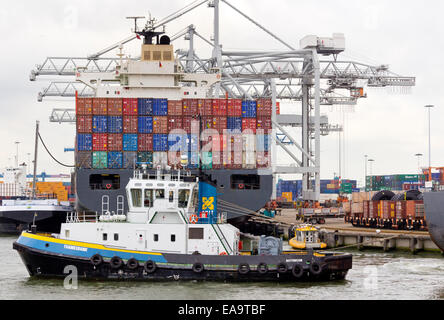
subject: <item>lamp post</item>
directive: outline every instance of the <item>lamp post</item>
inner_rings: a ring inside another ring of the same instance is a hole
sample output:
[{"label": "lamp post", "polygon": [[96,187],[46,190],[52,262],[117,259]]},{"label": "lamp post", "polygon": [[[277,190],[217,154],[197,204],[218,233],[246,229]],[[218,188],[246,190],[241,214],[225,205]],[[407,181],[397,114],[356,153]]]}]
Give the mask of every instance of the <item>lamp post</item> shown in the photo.
[{"label": "lamp post", "polygon": [[17,141],[15,142],[16,146],[16,152],[15,163],[15,167],[18,168],[18,154],[19,152],[18,147],[20,143],[21,142]]},{"label": "lamp post", "polygon": [[365,178],[364,176],[365,189],[366,193],[368,191],[367,184],[367,159],[368,155],[364,155],[365,161]]},{"label": "lamp post", "polygon": [[370,163],[370,176],[372,176],[372,165],[375,160],[373,159],[368,159],[368,160]]},{"label": "lamp post", "polygon": [[431,167],[431,126],[430,113],[430,109],[434,107],[434,105],[427,105],[424,107],[428,109],[428,121],[429,125],[428,127],[429,145],[429,171]]}]

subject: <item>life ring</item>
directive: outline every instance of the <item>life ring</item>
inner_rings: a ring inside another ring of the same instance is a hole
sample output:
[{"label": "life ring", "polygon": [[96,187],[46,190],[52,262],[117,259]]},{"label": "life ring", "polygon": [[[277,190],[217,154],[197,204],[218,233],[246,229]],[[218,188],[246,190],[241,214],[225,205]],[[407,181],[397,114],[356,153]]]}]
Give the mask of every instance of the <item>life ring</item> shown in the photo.
[{"label": "life ring", "polygon": [[225,251],[223,253],[222,251],[219,255],[223,256],[228,255]]},{"label": "life ring", "polygon": [[139,263],[137,259],[134,258],[130,258],[127,262],[127,266],[130,270],[134,270],[138,268],[139,267]]},{"label": "life ring", "polygon": [[323,270],[322,269],[320,264],[316,262],[312,262],[314,263],[311,263],[310,268],[310,273],[314,274],[312,275],[317,275],[321,274]]},{"label": "life ring", "polygon": [[264,274],[268,272],[268,266],[267,264],[262,262],[263,263],[259,263],[257,267],[257,271],[261,274]]},{"label": "life ring", "polygon": [[189,219],[190,223],[195,224],[197,223],[199,219],[197,215],[191,215]]},{"label": "life ring", "polygon": [[123,264],[123,260],[119,257],[117,256],[113,256],[115,257],[112,257],[110,261],[110,265],[112,269],[117,269],[121,268]]},{"label": "life ring", "polygon": [[302,266],[298,264],[295,264],[292,269],[292,273],[295,278],[299,278],[303,276],[304,271]]},{"label": "life ring", "polygon": [[112,185],[111,184],[106,184],[105,186],[107,190],[108,188],[108,190],[112,188]]},{"label": "life ring", "polygon": [[243,184],[239,184],[238,187],[240,189],[244,189],[245,187],[245,185]]},{"label": "life ring", "polygon": [[197,262],[193,264],[192,268],[193,272],[198,273],[200,273],[204,271],[204,265],[202,263],[198,262]]},{"label": "life ring", "polygon": [[144,265],[144,269],[147,273],[151,274],[155,272],[157,268],[157,266],[155,262],[151,260],[147,260],[149,261],[146,261]]},{"label": "life ring", "polygon": [[100,254],[97,254],[93,255],[90,259],[90,260],[93,265],[94,266],[98,266],[103,263],[103,259],[101,255]]},{"label": "life ring", "polygon": [[277,269],[278,273],[282,274],[287,272],[288,270],[288,265],[284,262],[277,264]]},{"label": "life ring", "polygon": [[241,274],[245,274],[249,273],[250,269],[250,267],[248,263],[242,263],[238,265],[238,272]]}]

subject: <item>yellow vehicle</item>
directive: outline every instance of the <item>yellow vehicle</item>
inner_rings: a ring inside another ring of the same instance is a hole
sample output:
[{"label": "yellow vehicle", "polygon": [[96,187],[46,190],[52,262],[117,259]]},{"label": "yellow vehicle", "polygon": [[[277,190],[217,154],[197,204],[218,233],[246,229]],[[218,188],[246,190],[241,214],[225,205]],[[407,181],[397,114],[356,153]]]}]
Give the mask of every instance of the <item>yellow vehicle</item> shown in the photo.
[{"label": "yellow vehicle", "polygon": [[311,225],[302,225],[297,227],[295,231],[295,237],[289,240],[289,245],[296,249],[310,249],[308,248],[317,249],[323,249],[327,247],[327,244],[320,241],[319,236],[319,230],[315,227]]}]

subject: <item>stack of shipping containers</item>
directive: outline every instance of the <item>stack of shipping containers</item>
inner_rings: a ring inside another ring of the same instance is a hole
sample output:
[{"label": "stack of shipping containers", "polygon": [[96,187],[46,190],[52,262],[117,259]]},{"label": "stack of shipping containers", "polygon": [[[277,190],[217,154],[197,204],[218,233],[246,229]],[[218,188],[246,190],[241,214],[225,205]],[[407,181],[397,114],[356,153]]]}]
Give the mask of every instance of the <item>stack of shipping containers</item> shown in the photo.
[{"label": "stack of shipping containers", "polygon": [[[264,168],[270,166],[270,140],[268,136],[272,128],[271,120],[272,106],[271,98],[252,101],[233,99],[185,99],[176,101],[164,99],[142,98],[77,98],[76,103],[77,128],[76,143],[76,166],[80,168],[109,169],[130,169],[141,164],[146,164],[148,168],[155,168],[159,165],[169,165],[175,168],[185,167],[189,169],[195,169],[201,164],[203,169],[249,169]],[[211,129],[224,136],[218,139],[210,134],[205,136],[204,141],[199,142],[199,136],[203,129]],[[212,148],[202,149],[202,155],[199,148],[211,143]],[[174,131],[179,129],[186,133],[180,136]]]},{"label": "stack of shipping containers", "polygon": [[[302,192],[302,180],[279,180],[277,186],[277,198],[282,198],[288,201],[295,201],[301,196]],[[355,189],[357,182],[356,180],[340,180],[337,179],[333,180],[321,180],[320,185],[320,190],[321,194],[339,194],[341,189],[341,184],[348,183],[346,184],[351,184],[352,188]],[[316,183],[313,180],[312,183]]]}]

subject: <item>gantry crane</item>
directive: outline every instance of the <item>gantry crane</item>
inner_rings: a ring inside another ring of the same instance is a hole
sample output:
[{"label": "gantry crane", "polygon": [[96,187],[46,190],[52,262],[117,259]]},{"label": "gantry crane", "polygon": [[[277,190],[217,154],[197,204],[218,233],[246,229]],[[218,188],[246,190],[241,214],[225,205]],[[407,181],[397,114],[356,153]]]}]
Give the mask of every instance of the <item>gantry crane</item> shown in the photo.
[{"label": "gantry crane", "polygon": [[[165,27],[168,23],[204,4],[214,11],[213,28],[214,34],[212,39],[208,40],[198,32],[197,26],[189,25],[172,36],[173,41],[183,36],[189,41],[189,48],[176,50],[176,58],[182,69],[189,73],[211,72],[220,72],[222,76],[221,81],[213,86],[212,97],[251,98],[272,97],[273,105],[272,125],[274,130],[272,148],[272,174],[298,173],[303,175],[303,198],[307,200],[320,200],[320,136],[336,131],[341,131],[342,127],[332,125],[322,121],[320,105],[356,105],[359,98],[365,98],[364,85],[371,87],[411,87],[415,85],[415,77],[403,77],[391,72],[387,65],[373,66],[353,61],[339,60],[340,53],[345,50],[345,40],[341,34],[335,34],[331,37],[307,36],[301,40],[300,48],[296,48],[286,42],[230,3],[226,0],[201,0],[193,3],[157,22],[150,18],[145,25],[145,30],[154,30]],[[283,45],[282,51],[224,51],[220,42],[220,6],[222,2]],[[53,57],[47,58],[44,63],[31,72],[30,80],[34,80],[43,75],[73,77],[80,68],[84,72],[112,73],[122,59],[129,59],[121,55],[117,58],[103,57],[106,54],[138,38],[134,34],[96,53],[85,58]],[[70,81],[53,82],[39,94],[39,100],[49,96],[73,97],[76,92],[81,96],[95,96],[94,85]],[[301,115],[295,116],[292,123],[276,113],[276,103],[278,99],[301,103]],[[196,38],[213,47],[211,57],[203,59],[196,54],[194,42]],[[295,161],[295,165],[286,166],[276,165],[276,146],[281,147]],[[74,118],[73,110],[69,111],[58,110],[53,112],[52,119],[57,122],[72,122]],[[302,130],[302,137],[296,140],[287,130],[287,126],[300,126]],[[292,150],[295,146],[298,150],[299,156]],[[135,27],[133,31],[137,31],[137,19],[135,19]],[[312,185],[313,176],[315,181]]]}]

